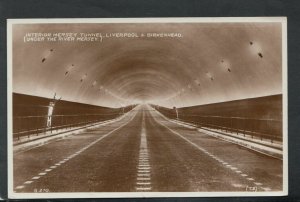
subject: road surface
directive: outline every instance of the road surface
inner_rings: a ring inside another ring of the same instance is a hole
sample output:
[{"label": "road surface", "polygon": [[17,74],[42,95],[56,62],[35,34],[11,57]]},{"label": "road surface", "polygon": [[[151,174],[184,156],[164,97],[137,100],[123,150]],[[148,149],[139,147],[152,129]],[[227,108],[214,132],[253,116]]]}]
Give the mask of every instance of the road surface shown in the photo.
[{"label": "road surface", "polygon": [[125,115],[121,120],[94,129],[90,129],[82,133],[64,138],[29,150],[14,154],[13,165],[13,184],[15,192],[120,192],[191,192],[222,191],[282,191],[282,161],[250,150],[235,144],[218,139],[199,132],[195,129],[185,127],[169,121],[153,109],[146,105],[141,105]]}]

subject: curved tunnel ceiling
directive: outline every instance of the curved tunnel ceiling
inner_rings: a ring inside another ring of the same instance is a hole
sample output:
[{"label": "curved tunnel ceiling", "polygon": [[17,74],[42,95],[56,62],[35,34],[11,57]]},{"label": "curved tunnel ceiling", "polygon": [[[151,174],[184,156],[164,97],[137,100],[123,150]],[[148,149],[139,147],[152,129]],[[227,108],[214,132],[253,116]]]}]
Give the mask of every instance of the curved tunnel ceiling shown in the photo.
[{"label": "curved tunnel ceiling", "polygon": [[[174,106],[178,107],[211,103],[282,93],[281,23],[184,23],[116,24],[30,24],[13,26],[13,92],[48,97],[52,97],[55,92],[65,100],[67,100],[104,106],[115,107],[142,102],[147,102],[170,107]],[[42,33],[66,33],[64,32],[111,33],[119,32],[128,33],[181,33],[183,37],[179,38],[103,38],[103,42],[23,42],[23,36],[27,33]]]}]

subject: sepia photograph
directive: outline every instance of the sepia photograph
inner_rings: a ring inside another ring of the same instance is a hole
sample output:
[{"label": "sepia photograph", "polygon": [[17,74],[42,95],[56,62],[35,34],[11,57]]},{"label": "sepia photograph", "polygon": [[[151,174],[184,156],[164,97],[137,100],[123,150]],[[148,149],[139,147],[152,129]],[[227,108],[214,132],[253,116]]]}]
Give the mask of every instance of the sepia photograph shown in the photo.
[{"label": "sepia photograph", "polygon": [[286,17],[256,17],[248,18],[237,17],[233,18],[151,18],[63,19],[7,19],[8,53],[8,192],[10,198],[76,198],[117,197],[202,197],[225,196],[280,196],[288,194],[287,123],[287,29]]}]

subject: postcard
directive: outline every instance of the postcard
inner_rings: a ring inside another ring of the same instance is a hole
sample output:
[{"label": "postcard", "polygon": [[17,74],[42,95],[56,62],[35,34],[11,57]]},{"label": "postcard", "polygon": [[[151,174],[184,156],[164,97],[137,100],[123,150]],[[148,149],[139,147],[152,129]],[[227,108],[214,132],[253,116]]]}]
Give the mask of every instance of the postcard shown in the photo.
[{"label": "postcard", "polygon": [[76,19],[8,19],[8,174],[8,188],[9,198],[78,198],[167,197],[262,196],[280,196],[288,194],[287,122],[287,19],[283,17],[257,17],[251,18],[235,17],[231,18],[130,18]]}]

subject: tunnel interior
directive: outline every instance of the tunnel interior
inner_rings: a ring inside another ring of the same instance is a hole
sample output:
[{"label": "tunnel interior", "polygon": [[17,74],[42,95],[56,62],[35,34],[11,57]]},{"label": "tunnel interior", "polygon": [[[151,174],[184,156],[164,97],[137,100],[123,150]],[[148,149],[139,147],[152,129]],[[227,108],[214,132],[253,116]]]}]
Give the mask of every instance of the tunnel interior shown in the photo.
[{"label": "tunnel interior", "polygon": [[11,157],[11,190],[17,194],[51,194],[85,193],[89,196],[95,194],[144,192],[139,196],[145,197],[147,192],[160,193],[200,193],[241,193],[260,192],[267,195],[285,190],[287,150],[286,65],[285,22],[259,19],[254,22],[219,22],[215,17],[211,22],[194,19],[152,19],[136,22],[131,19],[94,19],[85,23],[79,19],[50,21],[40,20],[15,23],[8,27],[12,31],[8,38],[8,132],[7,136]]},{"label": "tunnel interior", "polygon": [[[13,92],[49,98],[55,93],[64,100],[108,107],[118,107],[141,103],[149,103],[166,107],[184,107],[229,101],[278,94],[282,94],[282,86],[281,23],[275,23],[117,23],[65,24],[17,24],[13,26]],[[102,33],[101,41],[94,42],[84,41],[80,42],[60,41],[25,41],[24,36],[29,33],[66,33],[66,29],[70,33]],[[145,33],[172,33],[179,34],[181,37],[141,37]],[[140,37],[113,37],[111,33],[134,33]]]}]

